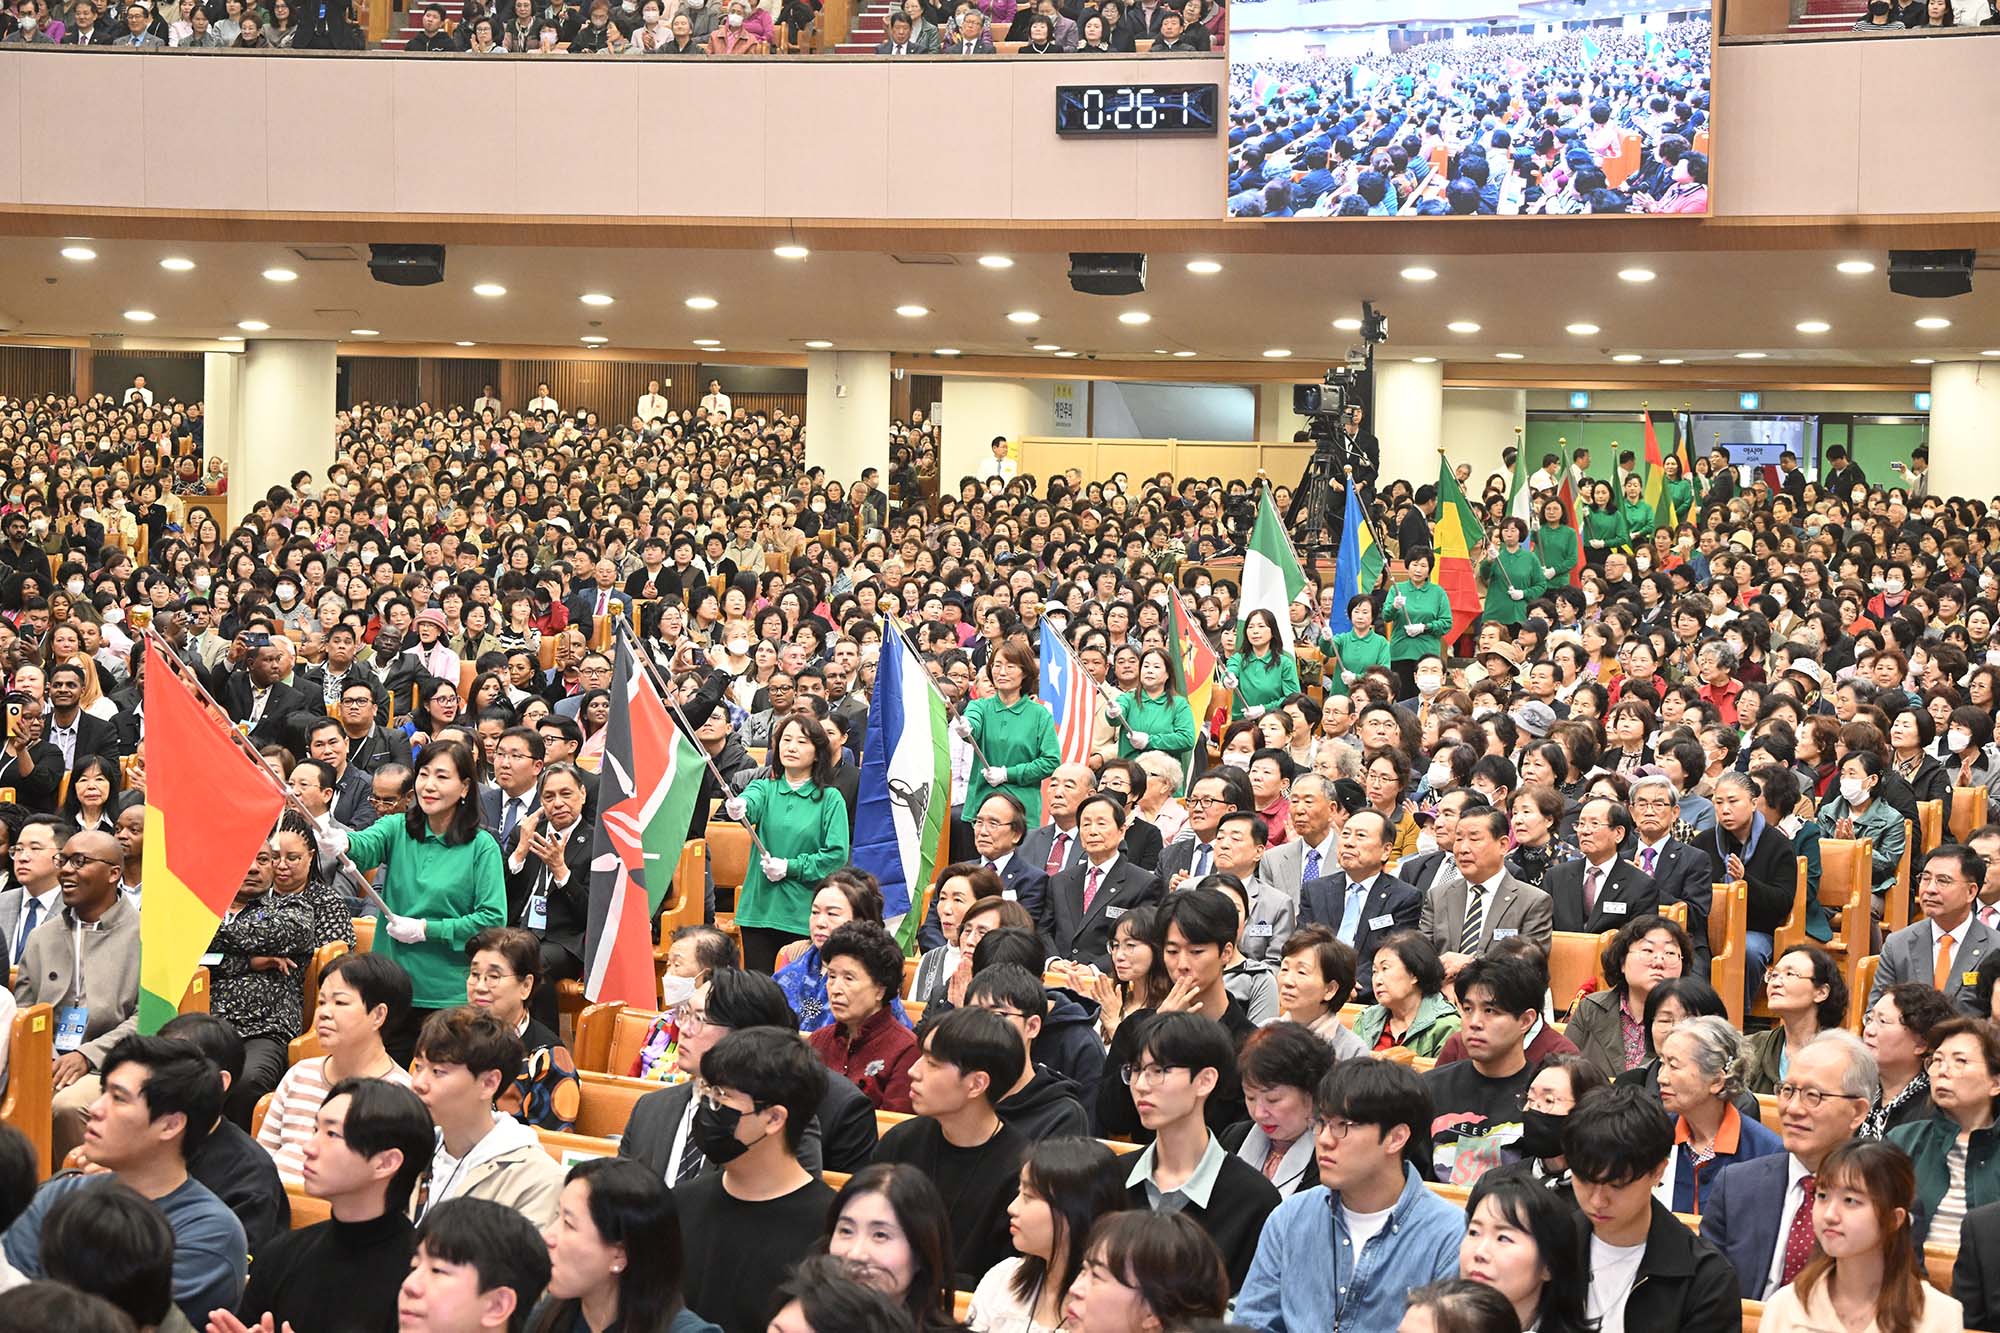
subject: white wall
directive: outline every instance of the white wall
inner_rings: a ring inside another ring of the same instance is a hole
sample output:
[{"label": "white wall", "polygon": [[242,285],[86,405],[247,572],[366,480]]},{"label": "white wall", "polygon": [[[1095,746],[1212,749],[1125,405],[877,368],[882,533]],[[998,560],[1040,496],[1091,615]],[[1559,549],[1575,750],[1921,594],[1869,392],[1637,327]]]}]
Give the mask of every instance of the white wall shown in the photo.
[{"label": "white wall", "polygon": [[806,464],[825,467],[829,475],[847,485],[860,476],[867,467],[874,467],[886,474],[889,463],[888,429],[891,418],[891,367],[888,353],[810,351],[807,356]]},{"label": "white wall", "polygon": [[1502,470],[1502,450],[1518,441],[1516,432],[1524,427],[1527,395],[1523,390],[1446,388],[1443,393],[1442,440],[1454,464],[1465,463],[1472,467],[1472,490],[1477,491],[1491,473]]},{"label": "white wall", "polygon": [[1997,489],[1991,461],[2000,447],[2000,366],[1982,362],[1947,362],[1932,368],[1933,407],[1930,430],[1933,495],[1990,495]]},{"label": "white wall", "polygon": [[1240,385],[1122,382],[1099,382],[1094,386],[1091,434],[1103,438],[1247,441],[1254,437],[1258,415],[1257,395],[1252,388]]},{"label": "white wall", "polygon": [[943,448],[940,463],[941,491],[955,496],[960,477],[974,475],[989,455],[989,443],[995,435],[1004,435],[1011,441],[1027,435],[1051,435],[1054,423],[1051,397],[1045,387],[1016,381],[948,378],[943,380],[942,403]]},{"label": "white wall", "polygon": [[1438,448],[1443,442],[1443,369],[1440,363],[1421,364],[1409,361],[1389,361],[1377,363],[1374,428],[1381,445],[1380,487],[1400,478],[1415,486],[1436,482],[1439,467]]},{"label": "white wall", "polygon": [[[300,469],[310,470],[321,482],[333,455],[333,441],[328,426],[336,411],[337,345],[330,341],[253,340],[246,344],[239,373],[241,414],[227,458],[231,475],[231,491],[245,506],[274,486],[289,486],[289,478]],[[232,515],[241,515],[232,502]]]}]

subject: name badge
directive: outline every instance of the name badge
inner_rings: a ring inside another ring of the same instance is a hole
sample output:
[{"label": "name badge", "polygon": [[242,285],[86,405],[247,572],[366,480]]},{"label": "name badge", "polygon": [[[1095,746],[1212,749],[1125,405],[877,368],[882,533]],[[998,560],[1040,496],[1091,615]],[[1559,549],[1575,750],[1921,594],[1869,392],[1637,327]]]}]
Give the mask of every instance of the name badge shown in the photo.
[{"label": "name badge", "polygon": [[1382,930],[1390,928],[1394,923],[1394,918],[1392,914],[1384,914],[1368,920],[1367,925],[1372,930]]},{"label": "name badge", "polygon": [[1603,901],[1599,904],[1607,914],[1624,915],[1628,913],[1630,904],[1624,901],[1612,899]]},{"label": "name badge", "polygon": [[1115,920],[1123,916],[1130,909],[1120,906],[1107,906],[1105,914],[1107,919]]},{"label": "name badge", "polygon": [[1978,983],[1978,971],[1964,971],[1961,977],[1961,985],[1967,987],[1976,987]]},{"label": "name badge", "polygon": [[536,891],[529,899],[524,921],[525,928],[532,930],[545,930],[547,921],[547,894]]},{"label": "name badge", "polygon": [[1519,934],[1518,928],[1509,927],[1495,927],[1492,932],[1491,939],[1496,940],[1514,937]]},{"label": "name badge", "polygon": [[1269,938],[1273,932],[1271,924],[1267,922],[1253,922],[1246,928],[1246,938]]},{"label": "name badge", "polygon": [[1002,894],[1003,900],[1010,901],[1018,901],[1018,896],[1015,890],[1011,888],[1004,888]]},{"label": "name badge", "polygon": [[54,1050],[61,1055],[78,1050],[85,1041],[88,1021],[88,1010],[85,1006],[71,1005],[59,1009],[57,1017],[57,1026],[54,1038]]}]

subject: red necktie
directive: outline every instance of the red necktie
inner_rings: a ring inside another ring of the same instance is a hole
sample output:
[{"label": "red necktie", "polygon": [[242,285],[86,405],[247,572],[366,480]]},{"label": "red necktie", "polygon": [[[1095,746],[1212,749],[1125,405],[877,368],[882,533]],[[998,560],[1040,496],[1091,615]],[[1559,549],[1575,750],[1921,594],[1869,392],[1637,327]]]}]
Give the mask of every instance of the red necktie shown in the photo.
[{"label": "red necktie", "polygon": [[1813,1207],[1815,1195],[1815,1176],[1807,1175],[1801,1179],[1803,1199],[1794,1217],[1787,1235],[1781,1272],[1781,1285],[1790,1284],[1811,1256],[1815,1243],[1812,1222]]},{"label": "red necktie", "polygon": [[1054,837],[1050,854],[1045,865],[1045,873],[1052,876],[1060,872],[1066,859],[1066,845],[1069,834],[1059,830]]},{"label": "red necktie", "polygon": [[1098,892],[1103,872],[1100,868],[1093,866],[1087,874],[1083,900],[1083,908],[1086,916],[1090,910],[1093,901]]}]

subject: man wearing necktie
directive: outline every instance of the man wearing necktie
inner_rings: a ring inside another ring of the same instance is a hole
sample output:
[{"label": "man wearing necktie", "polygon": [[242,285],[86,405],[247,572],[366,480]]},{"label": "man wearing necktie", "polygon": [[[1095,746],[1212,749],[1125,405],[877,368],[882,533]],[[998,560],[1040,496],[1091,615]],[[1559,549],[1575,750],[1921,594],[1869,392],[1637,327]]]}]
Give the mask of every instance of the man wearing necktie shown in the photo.
[{"label": "man wearing necktie", "polygon": [[[1677,902],[1687,906],[1687,929],[1696,949],[1691,971],[1706,978],[1711,959],[1707,927],[1715,875],[1707,852],[1673,838],[1672,831],[1680,815],[1673,783],[1662,773],[1648,771],[1633,781],[1626,805],[1634,820],[1636,852],[1630,859],[1655,882],[1656,901],[1662,906]],[[2000,845],[2000,833],[1995,836],[1996,845]]]},{"label": "man wearing necktie", "polygon": [[531,1000],[531,1013],[554,1028],[556,981],[581,977],[587,919],[593,828],[583,819],[585,795],[581,774],[571,763],[549,765],[540,775],[541,807],[525,816],[505,865],[509,923],[532,932],[541,940],[542,981]]},{"label": "man wearing necktie", "polygon": [[1193,886],[1217,869],[1213,843],[1221,821],[1227,814],[1254,809],[1254,800],[1247,779],[1240,771],[1226,768],[1206,773],[1195,781],[1185,802],[1188,812],[1188,827],[1193,837],[1178,841],[1164,850],[1160,860],[1160,872],[1170,891]]},{"label": "man wearing necktie", "polygon": [[1555,930],[1595,933],[1618,929],[1640,916],[1655,911],[1659,900],[1654,880],[1637,867],[1619,858],[1619,851],[1635,827],[1625,805],[1600,798],[1587,801],[1578,814],[1575,833],[1582,856],[1549,869],[1541,887],[1554,900]]},{"label": "man wearing necktie", "polygon": [[1890,935],[1882,944],[1875,981],[1867,999],[1870,1007],[1894,984],[1913,982],[1933,986],[1961,1013],[1983,1018],[1974,983],[1983,960],[2000,948],[2000,936],[1973,914],[1988,866],[1970,846],[1946,843],[1929,854],[1916,878],[1916,899],[1924,917]]},{"label": "man wearing necktie", "polygon": [[889,21],[888,39],[878,45],[876,49],[876,54],[904,55],[909,53],[909,42],[912,24],[908,16],[898,11],[891,15]]},{"label": "man wearing necktie", "polygon": [[1357,958],[1357,999],[1372,1001],[1372,961],[1381,941],[1398,931],[1417,928],[1423,907],[1423,893],[1386,872],[1386,861],[1392,838],[1386,818],[1368,808],[1349,817],[1338,833],[1339,869],[1302,885],[1298,914],[1299,926],[1314,923],[1328,927],[1343,941],[1354,947]]}]

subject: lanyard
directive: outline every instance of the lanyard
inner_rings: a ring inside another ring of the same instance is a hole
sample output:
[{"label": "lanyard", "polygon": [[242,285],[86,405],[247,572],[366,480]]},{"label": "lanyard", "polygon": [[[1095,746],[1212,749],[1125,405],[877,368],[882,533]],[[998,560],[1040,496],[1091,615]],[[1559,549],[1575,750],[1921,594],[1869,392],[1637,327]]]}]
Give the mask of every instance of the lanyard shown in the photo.
[{"label": "lanyard", "polygon": [[73,917],[71,931],[73,947],[73,986],[76,1006],[87,1008],[85,982],[82,965],[81,938],[84,926],[80,920]]}]

